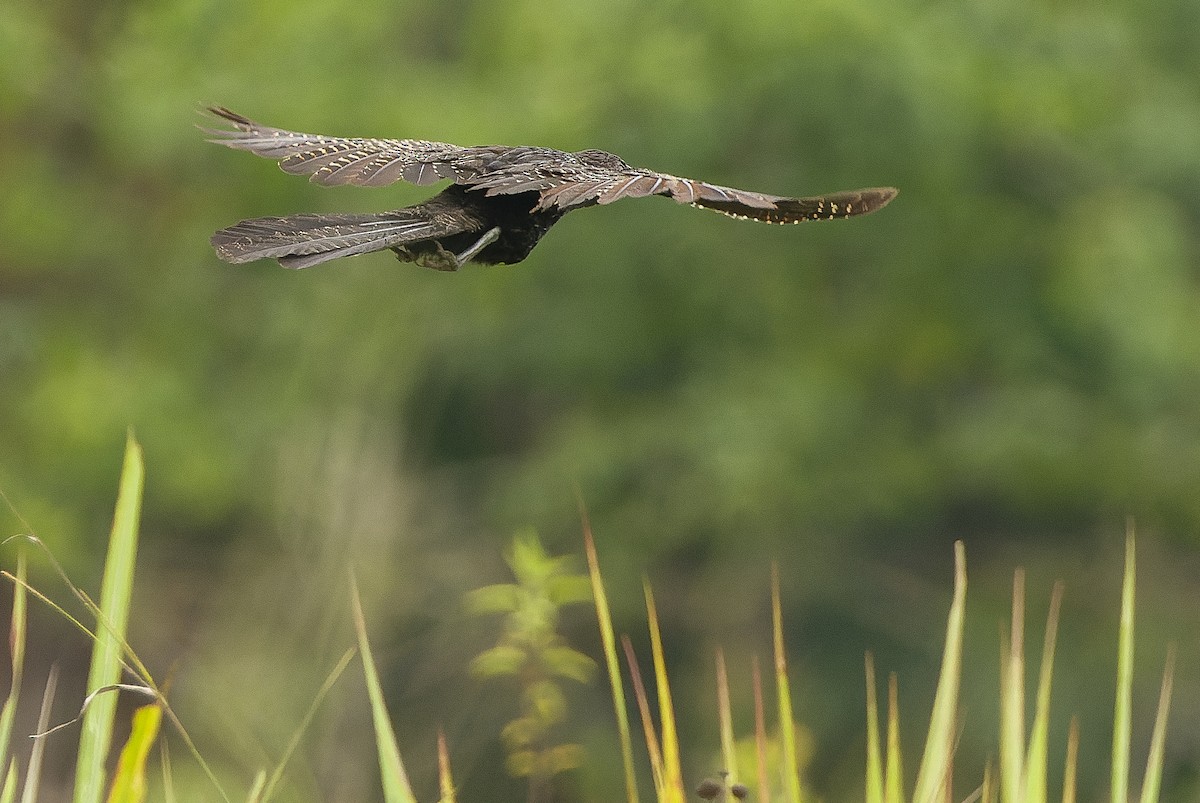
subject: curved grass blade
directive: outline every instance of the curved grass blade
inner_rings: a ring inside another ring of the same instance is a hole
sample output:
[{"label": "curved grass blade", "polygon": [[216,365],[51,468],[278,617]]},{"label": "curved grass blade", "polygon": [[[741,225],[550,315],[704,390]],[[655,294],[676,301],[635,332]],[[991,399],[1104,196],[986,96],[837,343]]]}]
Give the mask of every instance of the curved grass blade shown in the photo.
[{"label": "curved grass blade", "polygon": [[639,799],[633,758],[631,733],[612,620],[590,524],[581,500],[580,513],[582,521],[586,556],[598,621],[617,723],[625,777],[627,803],[638,803]]},{"label": "curved grass blade", "polygon": [[661,798],[666,803],[684,803],[685,797],[680,759],[679,745],[661,636],[653,594],[647,579],[643,583],[647,609],[647,616],[650,632],[654,669],[659,702],[663,768],[663,780]]},{"label": "curved grass blade", "polygon": [[663,796],[663,764],[661,751],[650,712],[649,703],[635,653],[631,641],[627,635],[622,635],[621,640],[624,653],[630,670],[635,699],[641,720],[656,794],[660,801]]},{"label": "curved grass blade", "polygon": [[[38,549],[70,592],[97,621],[97,630],[106,628],[117,637],[116,629],[109,625],[102,609],[87,593],[75,584],[49,548],[42,540],[32,533],[22,533],[5,538],[0,546],[20,538]],[[0,576],[12,582],[23,584],[27,593],[41,601],[72,624],[94,642],[97,636],[91,629],[47,596],[7,571],[0,571]],[[141,679],[147,686],[156,687],[149,672],[128,643],[124,639],[123,634],[119,634],[121,653],[119,660],[123,669],[131,675]]]},{"label": "curved grass blade", "polygon": [[284,751],[283,755],[256,799],[264,802],[270,800],[282,778],[284,770],[299,744],[303,735],[307,730],[321,704],[355,654],[357,650],[351,646],[341,657],[322,684]]},{"label": "curved grass blade", "polygon": [[1143,785],[1140,799],[1141,803],[1157,803],[1160,794],[1165,744],[1165,736],[1172,689],[1175,658],[1175,649],[1173,644],[1169,649],[1160,692],[1160,696]]},{"label": "curved grass blade", "polygon": [[945,786],[950,774],[954,749],[956,712],[961,673],[962,642],[965,617],[965,601],[967,582],[964,545],[959,540],[955,545],[955,587],[948,623],[940,676],[936,692],[925,748],[917,778],[913,799],[923,803],[942,799]]},{"label": "curved grass blade", "polygon": [[1127,532],[1120,618],[1116,699],[1114,713],[1111,780],[1111,794],[1113,803],[1126,803],[1128,797],[1130,760],[1134,617],[1135,578],[1136,574],[1134,536],[1131,523]]},{"label": "curved grass blade", "polygon": [[1057,630],[1065,584],[1058,580],[1053,587],[1045,632],[1034,719],[1025,765],[1025,802],[1036,803],[1048,800],[1047,781],[1050,702]]},{"label": "curved grass blade", "polygon": [[[46,741],[42,739],[36,739],[32,749],[22,797],[23,803],[34,803],[38,798],[41,769],[45,752]],[[58,672],[57,665],[52,665],[48,675],[38,719],[38,726],[39,732],[45,729],[49,721],[51,708],[56,691]]]},{"label": "curved grass blade", "polygon": [[158,735],[162,718],[162,708],[155,703],[138,708],[133,714],[130,737],[121,751],[107,803],[142,803],[146,795],[146,763],[151,749]]},{"label": "curved grass blade", "polygon": [[387,709],[367,635],[366,625],[356,580],[351,572],[351,594],[352,610],[372,713],[384,796],[386,803],[417,803],[406,775],[395,735]]}]

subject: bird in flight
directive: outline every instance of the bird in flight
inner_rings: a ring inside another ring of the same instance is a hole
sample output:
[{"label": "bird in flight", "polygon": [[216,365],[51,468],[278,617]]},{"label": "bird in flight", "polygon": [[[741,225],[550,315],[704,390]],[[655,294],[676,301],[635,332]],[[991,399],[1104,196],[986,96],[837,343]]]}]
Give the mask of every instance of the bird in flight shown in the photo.
[{"label": "bird in flight", "polygon": [[453,183],[424,203],[386,212],[362,214],[302,214],[246,220],[214,233],[211,242],[220,258],[233,264],[274,257],[283,267],[300,269],[348,256],[389,249],[400,259],[438,270],[455,271],[471,260],[483,264],[518,263],[526,257],[551,226],[570,210],[623,199],[659,195],[738,218],[782,224],[850,217],[872,212],[886,205],[896,194],[895,188],[872,188],[808,197],[784,197],[721,186],[631,166],[614,154],[599,150],[568,152],[532,146],[463,146],[413,139],[342,138],[306,134],[263,126],[222,107],[208,109],[233,128],[203,129],[217,143],[279,161],[282,170],[324,185],[384,186],[401,181],[423,186],[447,179]]}]

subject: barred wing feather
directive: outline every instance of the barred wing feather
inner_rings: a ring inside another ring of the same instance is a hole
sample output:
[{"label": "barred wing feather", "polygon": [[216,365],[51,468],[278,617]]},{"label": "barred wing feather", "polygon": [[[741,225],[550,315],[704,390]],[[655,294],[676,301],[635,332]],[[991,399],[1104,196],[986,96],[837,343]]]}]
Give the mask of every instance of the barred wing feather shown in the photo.
[{"label": "barred wing feather", "polygon": [[[872,188],[808,197],[785,197],[727,187],[650,171],[632,168],[599,175],[596,170],[557,171],[553,179],[543,176],[540,183],[532,182],[525,188],[541,190],[540,209],[554,208],[565,209],[596,204],[604,205],[620,199],[660,195],[671,197],[677,202],[714,210],[732,217],[774,223],[796,223],[806,220],[819,220],[850,217],[874,211],[887,204],[897,194],[894,188]],[[489,186],[505,186],[499,178],[489,179]]]},{"label": "barred wing feather", "polygon": [[285,217],[271,217],[246,220],[215,233],[210,241],[223,260],[237,264],[264,258],[276,258],[286,267],[301,268],[342,257],[379,250],[398,244],[454,232],[443,226],[399,210],[393,213],[371,214],[302,214]]},{"label": "barred wing feather", "polygon": [[[696,206],[714,210],[735,218],[756,220],[771,223],[797,223],[808,220],[826,220],[851,217],[876,211],[890,202],[898,191],[886,187],[837,192],[822,196],[800,197],[783,197],[733,190],[731,197],[725,199],[714,193],[703,193],[690,203]],[[729,188],[712,188],[728,191]]]},{"label": "barred wing feather", "polygon": [[475,175],[471,167],[473,152],[482,149],[466,148],[446,143],[407,139],[345,138],[300,133],[261,125],[223,107],[211,107],[209,112],[233,125],[234,129],[203,129],[213,137],[211,141],[278,161],[281,169],[290,174],[308,175],[311,181],[325,185],[383,186],[402,180],[414,184],[427,185],[443,179],[465,180]]}]

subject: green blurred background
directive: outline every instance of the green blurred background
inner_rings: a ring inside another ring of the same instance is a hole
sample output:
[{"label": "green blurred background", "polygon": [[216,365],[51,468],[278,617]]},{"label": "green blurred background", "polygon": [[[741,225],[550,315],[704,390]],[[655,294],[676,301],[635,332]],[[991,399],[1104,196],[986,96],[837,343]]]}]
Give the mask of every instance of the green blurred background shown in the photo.
[{"label": "green blurred background", "polygon": [[[148,474],[133,642],[156,673],[174,672],[174,704],[238,796],[256,768],[275,762],[329,667],[350,642],[345,566],[357,565],[399,735],[419,796],[435,798],[434,730],[445,725],[464,800],[521,799],[523,786],[505,777],[497,732],[516,710],[512,689],[470,678],[467,662],[497,639],[494,624],[463,613],[464,591],[508,579],[501,555],[514,531],[532,525],[555,554],[580,551],[576,488],[592,518],[621,629],[645,646],[640,574],[659,592],[690,779],[718,770],[712,652],[719,643],[729,652],[738,730],[750,730],[749,664],[769,651],[768,567],[780,561],[797,712],[812,740],[805,781],[830,801],[861,795],[864,733],[863,651],[898,674],[911,759],[927,720],[951,586],[952,541],[965,539],[971,577],[960,782],[965,797],[995,746],[997,639],[1016,565],[1029,569],[1031,644],[1038,644],[1052,580],[1067,580],[1051,751],[1061,758],[1069,714],[1081,714],[1083,798],[1107,789],[1119,567],[1127,516],[1141,536],[1135,756],[1143,756],[1167,642],[1180,645],[1165,784],[1171,799],[1195,799],[1200,762],[1200,3],[1180,0],[1120,4],[1069,0],[780,1],[339,0],[55,0],[4,4],[0,35],[0,489],[85,588],[96,588],[127,425],[145,445]],[[317,133],[610,149],[636,165],[784,195],[893,184],[902,194],[881,214],[843,222],[772,228],[650,199],[569,215],[523,264],[440,274],[373,254],[303,272],[219,263],[206,243],[212,231],[246,217],[305,211],[384,210],[422,199],[426,188],[320,189],[257,159],[203,142],[199,104],[219,103],[270,125]],[[378,796],[365,694],[351,671],[321,713],[289,775],[288,800],[366,800]],[[562,788],[563,799],[616,800],[622,789],[610,707],[601,681],[573,692],[570,737],[586,745],[589,763]],[[50,615],[39,615],[32,678],[54,659],[70,671],[57,719],[77,707],[88,645]],[[595,626],[582,608],[563,621],[570,644],[598,656]],[[72,737],[63,738],[51,770],[68,784]],[[181,784],[197,771],[174,749]],[[26,527],[6,510],[5,535]]]}]

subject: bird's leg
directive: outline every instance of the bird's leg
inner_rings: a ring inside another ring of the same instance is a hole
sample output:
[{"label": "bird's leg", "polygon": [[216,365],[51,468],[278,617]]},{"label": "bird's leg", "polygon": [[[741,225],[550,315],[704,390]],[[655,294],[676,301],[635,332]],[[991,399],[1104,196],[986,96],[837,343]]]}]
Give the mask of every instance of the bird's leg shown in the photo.
[{"label": "bird's leg", "polygon": [[460,254],[456,254],[444,248],[439,241],[433,241],[437,251],[430,253],[419,254],[414,261],[421,266],[443,271],[456,271],[476,256],[485,248],[500,237],[500,227],[493,227],[482,234],[479,239]]},{"label": "bird's leg", "polygon": [[461,253],[455,257],[459,267],[472,259],[476,256],[486,247],[494,242],[499,238],[501,231],[499,227],[493,227],[484,233],[476,242]]}]

